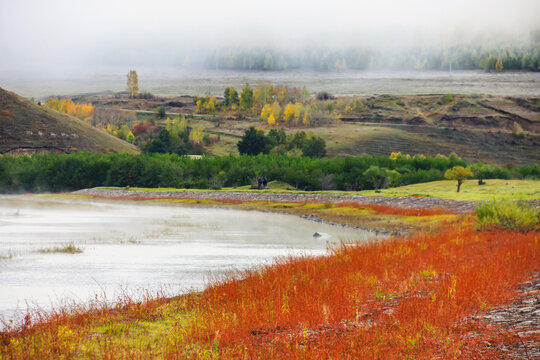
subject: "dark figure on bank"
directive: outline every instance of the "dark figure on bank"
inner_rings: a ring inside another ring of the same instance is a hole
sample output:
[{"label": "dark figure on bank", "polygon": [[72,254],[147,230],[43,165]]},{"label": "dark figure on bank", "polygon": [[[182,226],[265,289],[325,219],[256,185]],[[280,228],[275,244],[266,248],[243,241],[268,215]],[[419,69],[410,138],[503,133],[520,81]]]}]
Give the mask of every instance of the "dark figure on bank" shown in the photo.
[{"label": "dark figure on bank", "polygon": [[264,189],[267,189],[268,187],[268,182],[266,177],[265,176],[262,180],[262,184]]},{"label": "dark figure on bank", "polygon": [[262,185],[262,180],[263,179],[259,178],[257,180],[258,189],[260,190]]}]

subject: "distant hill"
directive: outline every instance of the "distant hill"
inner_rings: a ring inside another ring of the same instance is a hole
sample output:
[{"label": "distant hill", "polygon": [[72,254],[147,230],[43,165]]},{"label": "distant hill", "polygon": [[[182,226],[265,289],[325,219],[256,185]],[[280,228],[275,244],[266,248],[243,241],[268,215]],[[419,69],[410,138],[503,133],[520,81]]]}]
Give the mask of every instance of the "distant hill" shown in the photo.
[{"label": "distant hill", "polygon": [[0,88],[0,154],[30,154],[38,152],[49,152],[68,153],[76,151],[85,151],[102,153],[113,152],[125,152],[136,153],[140,151],[135,146],[106,133],[74,117],[36,104],[16,94]]}]

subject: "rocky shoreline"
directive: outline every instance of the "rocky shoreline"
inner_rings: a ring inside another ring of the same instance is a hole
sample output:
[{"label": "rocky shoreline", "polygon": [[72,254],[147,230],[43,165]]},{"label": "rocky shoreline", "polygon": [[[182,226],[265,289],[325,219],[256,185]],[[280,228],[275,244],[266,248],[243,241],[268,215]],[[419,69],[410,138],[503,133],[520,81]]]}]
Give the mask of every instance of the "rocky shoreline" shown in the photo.
[{"label": "rocky shoreline", "polygon": [[243,192],[205,191],[151,191],[129,190],[117,190],[93,188],[80,190],[71,193],[78,195],[86,195],[106,198],[129,199],[190,199],[224,201],[257,201],[280,202],[299,202],[342,203],[353,202],[361,204],[380,205],[385,205],[399,208],[414,209],[427,209],[442,208],[449,211],[457,213],[464,213],[474,211],[476,201],[467,201],[421,197],[411,197],[395,198],[379,196],[371,196],[336,194],[298,193]]},{"label": "rocky shoreline", "polygon": [[[531,275],[531,278],[521,285],[517,290],[517,295],[510,304],[503,304],[491,310],[463,319],[466,321],[480,321],[502,327],[506,331],[516,337],[516,341],[511,343],[495,344],[486,341],[484,345],[488,348],[495,347],[509,358],[516,359],[540,359],[540,272],[537,271]],[[475,337],[479,334],[470,333],[469,337]]]}]

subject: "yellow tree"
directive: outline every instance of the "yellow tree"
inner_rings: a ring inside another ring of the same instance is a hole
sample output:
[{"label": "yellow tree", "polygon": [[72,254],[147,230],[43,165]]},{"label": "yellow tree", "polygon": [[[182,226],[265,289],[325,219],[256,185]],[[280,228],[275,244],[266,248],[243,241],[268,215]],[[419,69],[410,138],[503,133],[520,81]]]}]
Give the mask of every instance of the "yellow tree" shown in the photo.
[{"label": "yellow tree", "polygon": [[279,120],[281,114],[281,110],[282,110],[278,102],[276,100],[272,105],[272,114],[276,121]]},{"label": "yellow tree", "polygon": [[302,121],[303,125],[308,126],[310,124],[311,120],[311,115],[309,110],[310,109],[306,107],[304,112],[304,116]]},{"label": "yellow tree", "polygon": [[127,85],[126,92],[127,90],[132,98],[136,95],[139,90],[138,83],[138,76],[136,71],[131,69],[127,75]]},{"label": "yellow tree", "polygon": [[270,116],[268,118],[268,124],[272,126],[275,125],[276,121],[274,116],[272,115],[274,114],[270,114]]},{"label": "yellow tree", "polygon": [[284,121],[288,123],[289,122],[291,121],[295,113],[295,107],[292,103],[288,103],[286,107],[285,108],[283,117]]},{"label": "yellow tree", "polygon": [[197,125],[191,131],[189,135],[189,141],[193,142],[191,143],[199,144],[203,142],[204,137],[204,133],[202,127],[203,126]]},{"label": "yellow tree", "polygon": [[130,143],[134,143],[135,141],[135,137],[134,135],[130,130],[126,136],[126,141]]},{"label": "yellow tree", "polygon": [[271,111],[272,109],[270,105],[269,104],[265,104],[264,107],[263,107],[260,115],[262,120],[267,120],[270,115],[272,111]]},{"label": "yellow tree", "polygon": [[174,118],[172,123],[173,125],[173,129],[175,133],[182,132],[186,130],[188,123],[187,124],[187,119],[183,116]]},{"label": "yellow tree", "polygon": [[202,113],[203,111],[203,105],[204,105],[201,99],[198,99],[196,103],[196,110],[197,108],[196,112],[198,113]]},{"label": "yellow tree", "polygon": [[470,168],[465,168],[461,166],[456,166],[447,170],[445,173],[445,178],[449,179],[450,180],[457,180],[458,184],[457,185],[457,192],[459,192],[462,184],[465,180],[466,179],[473,176],[472,172]]},{"label": "yellow tree", "polygon": [[217,100],[215,97],[211,97],[208,101],[205,107],[206,111],[207,112],[211,114],[215,113],[216,111]]}]

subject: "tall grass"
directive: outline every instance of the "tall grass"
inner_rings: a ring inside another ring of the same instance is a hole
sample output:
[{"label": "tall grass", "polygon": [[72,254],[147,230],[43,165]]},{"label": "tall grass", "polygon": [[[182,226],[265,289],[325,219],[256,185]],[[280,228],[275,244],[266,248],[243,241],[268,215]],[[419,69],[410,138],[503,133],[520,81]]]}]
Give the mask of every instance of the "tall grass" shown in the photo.
[{"label": "tall grass", "polygon": [[81,253],[84,251],[83,250],[72,243],[66,245],[47,248],[42,248],[37,251],[40,253],[57,253],[76,254]]},{"label": "tall grass", "polygon": [[539,228],[540,214],[540,209],[532,206],[527,203],[520,201],[491,201],[489,202],[484,202],[476,206],[476,216],[477,214],[476,227],[479,230],[492,230],[497,228],[509,230],[528,231]]}]

